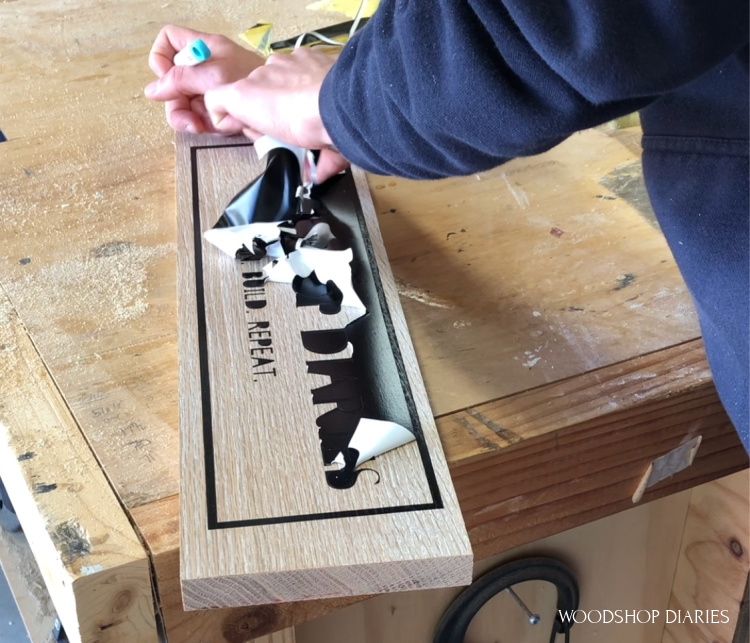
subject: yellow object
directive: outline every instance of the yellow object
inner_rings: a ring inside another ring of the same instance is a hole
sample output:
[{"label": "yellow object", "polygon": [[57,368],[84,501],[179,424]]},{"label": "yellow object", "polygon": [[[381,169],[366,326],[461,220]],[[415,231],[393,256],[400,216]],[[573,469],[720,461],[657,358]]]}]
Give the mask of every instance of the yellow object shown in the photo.
[{"label": "yellow object", "polygon": [[[307,9],[317,11],[330,11],[342,13],[352,20],[356,19],[359,13],[359,18],[370,18],[379,5],[379,0],[319,0],[307,6]],[[271,54],[272,34],[272,23],[261,21],[238,36],[259,54],[265,57]],[[348,40],[348,32],[335,36],[331,36],[330,40],[343,44]],[[291,46],[284,49],[275,48],[274,52],[291,51]],[[321,44],[321,41],[305,42],[306,46]]]},{"label": "yellow object", "polygon": [[616,119],[608,122],[608,129],[615,130],[640,126],[640,120],[639,115],[637,112]]},{"label": "yellow object", "polygon": [[272,28],[272,24],[268,22],[260,22],[239,35],[240,38],[253,48],[256,52],[265,57],[270,54],[270,49]]}]

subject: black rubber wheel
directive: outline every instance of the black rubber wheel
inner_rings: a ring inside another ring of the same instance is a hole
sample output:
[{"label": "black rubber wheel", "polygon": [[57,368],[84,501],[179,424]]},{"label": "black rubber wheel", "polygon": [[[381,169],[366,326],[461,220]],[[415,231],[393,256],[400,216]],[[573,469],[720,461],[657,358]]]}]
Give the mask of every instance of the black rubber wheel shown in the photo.
[{"label": "black rubber wheel", "polygon": [[[557,610],[572,612],[579,607],[579,590],[577,582],[571,571],[559,561],[550,558],[534,557],[514,561],[500,566],[489,572],[475,581],[461,593],[449,607],[439,622],[432,643],[462,643],[471,622],[482,607],[494,596],[512,586],[528,581],[546,581],[556,586],[558,595]],[[565,634],[566,643],[569,639],[569,630],[573,623],[563,623],[557,611],[552,628],[550,642],[554,643],[558,634]]]},{"label": "black rubber wheel", "polygon": [[9,532],[19,532],[22,530],[21,526],[9,497],[1,479],[0,480],[0,526],[5,530]]}]

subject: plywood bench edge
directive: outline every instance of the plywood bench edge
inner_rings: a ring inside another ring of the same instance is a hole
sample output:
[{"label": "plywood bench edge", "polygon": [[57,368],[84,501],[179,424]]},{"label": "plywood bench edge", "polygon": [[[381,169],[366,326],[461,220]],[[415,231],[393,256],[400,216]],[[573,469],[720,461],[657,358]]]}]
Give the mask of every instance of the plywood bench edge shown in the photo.
[{"label": "plywood bench edge", "polygon": [[143,643],[157,640],[148,557],[128,518],[12,305],[0,287],[0,469],[5,486],[69,639],[80,642],[113,640]]}]

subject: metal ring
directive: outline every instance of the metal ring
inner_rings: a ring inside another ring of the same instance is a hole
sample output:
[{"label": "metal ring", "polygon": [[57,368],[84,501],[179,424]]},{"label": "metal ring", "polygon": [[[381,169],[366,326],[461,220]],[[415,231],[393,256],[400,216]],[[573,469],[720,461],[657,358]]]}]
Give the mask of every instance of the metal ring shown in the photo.
[{"label": "metal ring", "polygon": [[497,594],[517,584],[528,581],[547,581],[557,588],[557,610],[552,629],[550,641],[554,643],[558,634],[564,633],[566,643],[569,641],[569,630],[573,623],[563,622],[560,616],[560,611],[569,613],[579,608],[579,590],[577,580],[569,569],[562,563],[554,559],[542,557],[534,557],[512,561],[492,570],[475,581],[460,594],[448,608],[439,622],[432,643],[459,643],[463,641],[471,621],[485,604]]}]

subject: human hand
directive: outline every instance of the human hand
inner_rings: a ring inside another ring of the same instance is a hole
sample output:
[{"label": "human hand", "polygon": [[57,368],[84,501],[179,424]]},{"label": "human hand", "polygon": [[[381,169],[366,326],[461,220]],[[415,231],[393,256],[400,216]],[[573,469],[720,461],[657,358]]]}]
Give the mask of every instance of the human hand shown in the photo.
[{"label": "human hand", "polygon": [[[165,102],[167,121],[174,129],[196,133],[215,132],[204,104],[204,93],[212,88],[231,83],[245,77],[255,69],[263,66],[265,59],[221,35],[209,34],[178,26],[168,25],[161,30],[152,47],[149,57],[149,66],[159,78],[148,85],[145,89],[146,96],[154,100]],[[198,38],[203,39],[211,50],[211,58],[197,66],[174,66],[173,59],[175,54]],[[230,121],[226,121],[222,134],[239,134],[243,127],[237,122],[233,131],[230,127]]]},{"label": "human hand", "polygon": [[236,134],[238,125],[243,134],[253,140],[265,134],[299,147],[321,151],[317,166],[317,181],[321,182],[343,170],[349,165],[337,151],[331,149],[332,142],[321,119],[318,104],[319,93],[323,80],[335,61],[335,57],[316,49],[300,48],[291,53],[271,55],[263,66],[255,68],[245,77],[230,83],[212,88],[205,92],[205,105],[214,131],[225,134]]}]

